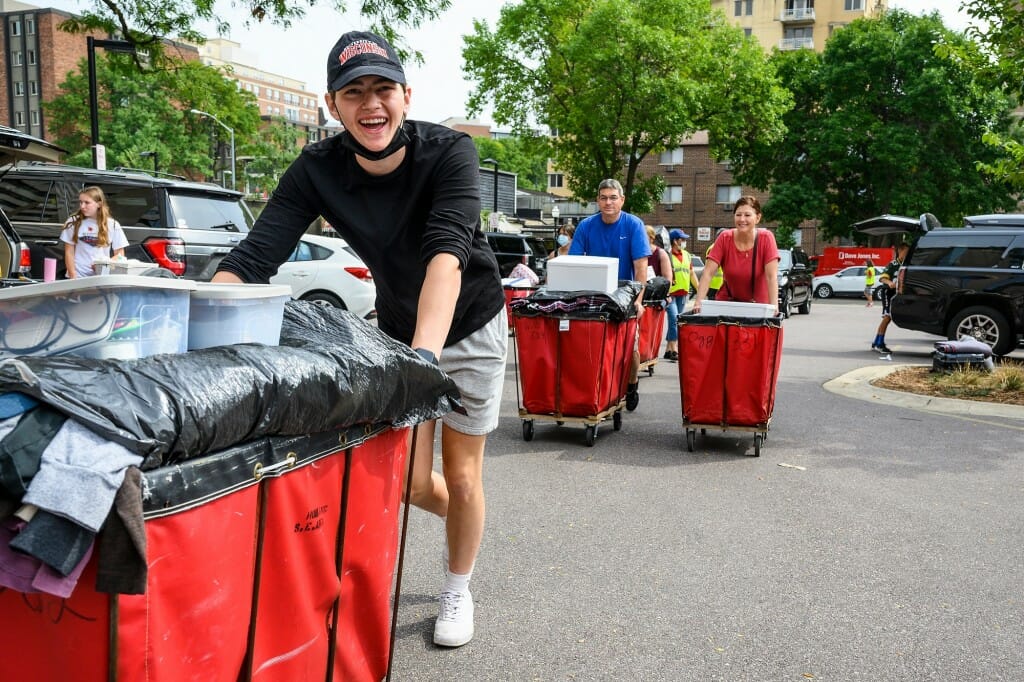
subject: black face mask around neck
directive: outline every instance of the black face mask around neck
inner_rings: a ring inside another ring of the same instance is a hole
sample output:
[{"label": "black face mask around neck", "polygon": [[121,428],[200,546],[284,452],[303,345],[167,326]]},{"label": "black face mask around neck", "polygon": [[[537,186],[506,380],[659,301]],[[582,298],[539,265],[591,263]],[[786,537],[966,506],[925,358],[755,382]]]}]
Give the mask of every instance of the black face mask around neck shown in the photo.
[{"label": "black face mask around neck", "polygon": [[347,130],[342,132],[339,136],[341,145],[348,150],[360,156],[372,161],[379,161],[393,154],[409,143],[411,139],[405,129],[405,118],[400,125],[390,143],[382,150],[376,152],[369,150],[359,143]]}]

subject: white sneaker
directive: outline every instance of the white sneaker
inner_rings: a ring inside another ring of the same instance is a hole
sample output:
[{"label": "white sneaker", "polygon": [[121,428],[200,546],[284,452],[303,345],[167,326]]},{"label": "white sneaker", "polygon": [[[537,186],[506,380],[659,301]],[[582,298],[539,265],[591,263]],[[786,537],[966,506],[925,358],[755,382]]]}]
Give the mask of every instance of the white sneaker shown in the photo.
[{"label": "white sneaker", "polygon": [[434,638],[434,643],[440,646],[459,647],[469,642],[474,636],[474,607],[471,594],[467,592],[442,592],[439,598],[439,615],[435,623]]}]

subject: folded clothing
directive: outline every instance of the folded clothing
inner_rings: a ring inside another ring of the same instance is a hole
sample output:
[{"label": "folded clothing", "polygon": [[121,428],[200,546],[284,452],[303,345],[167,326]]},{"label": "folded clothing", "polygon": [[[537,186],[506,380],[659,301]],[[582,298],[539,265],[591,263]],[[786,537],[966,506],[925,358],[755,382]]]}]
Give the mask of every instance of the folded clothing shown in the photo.
[{"label": "folded clothing", "polygon": [[970,337],[962,337],[958,340],[954,341],[941,341],[934,344],[935,349],[947,353],[978,353],[983,354],[985,358],[992,356],[992,347],[985,343]]}]

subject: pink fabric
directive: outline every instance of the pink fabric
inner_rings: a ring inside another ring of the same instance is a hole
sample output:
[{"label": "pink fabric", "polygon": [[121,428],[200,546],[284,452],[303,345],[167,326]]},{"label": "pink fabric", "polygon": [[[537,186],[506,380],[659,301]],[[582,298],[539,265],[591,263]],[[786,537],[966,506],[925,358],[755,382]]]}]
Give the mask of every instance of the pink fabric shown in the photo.
[{"label": "pink fabric", "polygon": [[768,286],[764,274],[764,267],[766,263],[780,258],[773,232],[763,229],[757,229],[756,270],[752,289],[751,284],[751,252],[740,252],[735,246],[734,239],[735,230],[728,230],[719,235],[708,254],[708,258],[719,263],[723,271],[725,283],[716,296],[716,300],[744,302],[770,303]]},{"label": "pink fabric", "polygon": [[12,549],[8,544],[27,525],[22,521],[9,519],[0,524],[0,585],[25,593],[42,592],[65,598],[69,597],[74,590],[81,575],[92,554],[92,545],[85,553],[83,557],[67,577],[62,575],[36,558]]}]

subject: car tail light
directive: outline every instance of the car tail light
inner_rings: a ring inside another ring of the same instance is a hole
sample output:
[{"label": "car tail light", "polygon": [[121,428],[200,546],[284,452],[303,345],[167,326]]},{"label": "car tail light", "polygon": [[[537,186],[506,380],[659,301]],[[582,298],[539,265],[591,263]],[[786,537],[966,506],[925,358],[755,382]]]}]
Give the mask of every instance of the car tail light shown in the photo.
[{"label": "car tail light", "polygon": [[142,247],[157,265],[170,271],[177,276],[183,276],[186,270],[186,266],[183,240],[176,238],[149,238],[143,242]]},{"label": "car tail light", "polygon": [[365,282],[372,282],[372,275],[369,269],[365,267],[353,266],[349,266],[344,268],[346,272],[347,272],[358,279]]},{"label": "car tail light", "polygon": [[18,271],[21,273],[28,274],[31,269],[31,253],[28,245],[24,242],[20,242],[18,245],[20,253],[18,260]]}]

